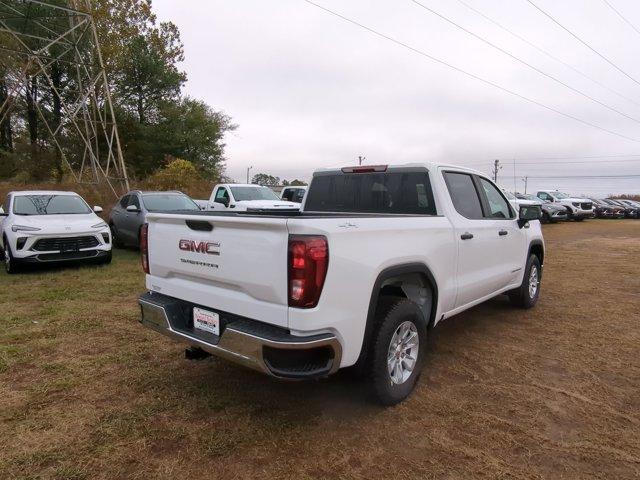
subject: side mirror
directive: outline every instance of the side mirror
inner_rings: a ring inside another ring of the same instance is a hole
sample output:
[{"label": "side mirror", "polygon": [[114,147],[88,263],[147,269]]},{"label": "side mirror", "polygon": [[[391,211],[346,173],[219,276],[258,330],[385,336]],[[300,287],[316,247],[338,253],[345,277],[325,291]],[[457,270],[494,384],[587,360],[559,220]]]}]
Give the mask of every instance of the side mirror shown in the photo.
[{"label": "side mirror", "polygon": [[100,206],[95,206],[94,205],[93,210],[95,213],[99,213],[103,212],[103,208]]},{"label": "side mirror", "polygon": [[537,205],[521,205],[519,209],[519,213],[518,224],[519,228],[522,228],[529,223],[529,221],[535,220],[539,220],[542,216],[542,210],[541,206]]},{"label": "side mirror", "polygon": [[126,208],[127,211],[130,212],[134,212],[136,213],[140,211],[138,207],[134,205],[128,205]]},{"label": "side mirror", "polygon": [[221,199],[216,199],[215,202],[223,205],[226,207],[230,206],[229,205],[229,199],[223,198]]}]

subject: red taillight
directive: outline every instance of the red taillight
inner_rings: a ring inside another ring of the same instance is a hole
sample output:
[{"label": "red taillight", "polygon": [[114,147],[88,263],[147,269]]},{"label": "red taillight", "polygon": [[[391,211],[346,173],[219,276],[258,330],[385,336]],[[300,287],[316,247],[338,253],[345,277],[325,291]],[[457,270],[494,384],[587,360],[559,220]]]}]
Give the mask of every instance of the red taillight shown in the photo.
[{"label": "red taillight", "polygon": [[312,308],[316,306],[319,300],[325,279],[328,265],[329,256],[327,240],[324,236],[304,235],[293,235],[289,237],[288,263],[288,278],[289,306],[301,308]]},{"label": "red taillight", "polygon": [[143,269],[146,274],[149,274],[149,266],[148,243],[148,224],[145,223],[140,230],[140,243],[139,248],[140,246],[141,261]]}]

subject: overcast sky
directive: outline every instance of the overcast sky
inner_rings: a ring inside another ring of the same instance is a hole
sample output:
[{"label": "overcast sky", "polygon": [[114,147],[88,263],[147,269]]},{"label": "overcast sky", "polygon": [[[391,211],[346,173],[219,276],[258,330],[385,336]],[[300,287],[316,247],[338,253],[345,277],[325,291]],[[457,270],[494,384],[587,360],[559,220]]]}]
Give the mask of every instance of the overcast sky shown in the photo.
[{"label": "overcast sky", "polygon": [[[252,174],[263,172],[289,179],[308,179],[316,167],[354,164],[360,154],[371,164],[440,161],[473,166],[488,173],[495,157],[504,163],[498,182],[510,189],[514,188],[513,161],[516,157],[516,187],[524,190],[523,176],[639,174],[632,179],[529,179],[529,189],[557,187],[575,193],[640,192],[640,35],[601,0],[531,0],[633,78],[629,79],[524,0],[462,0],[468,5],[605,86],[601,86],[514,37],[456,0],[420,0],[421,3],[577,90],[636,120],[630,119],[576,93],[480,41],[409,0],[317,0],[313,1],[419,50],[543,104],[637,141],[629,140],[583,124],[501,91],[337,18],[301,0],[153,0],[153,7],[160,20],[170,20],[180,27],[186,59],[182,67],[187,73],[186,93],[230,115],[240,128],[227,137],[227,174],[239,181],[246,180],[246,167],[253,166]],[[640,3],[636,0],[608,0],[624,17],[640,30]],[[631,155],[627,157],[550,159],[548,158]]]}]

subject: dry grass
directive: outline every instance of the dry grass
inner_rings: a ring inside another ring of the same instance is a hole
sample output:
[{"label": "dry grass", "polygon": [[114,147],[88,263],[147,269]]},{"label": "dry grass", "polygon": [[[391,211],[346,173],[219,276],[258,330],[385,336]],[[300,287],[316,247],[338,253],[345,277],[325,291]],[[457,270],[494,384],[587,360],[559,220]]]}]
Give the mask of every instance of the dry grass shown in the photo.
[{"label": "dry grass", "polygon": [[441,324],[425,376],[416,392],[405,404],[386,410],[371,404],[360,385],[347,374],[313,383],[281,383],[215,359],[195,363],[182,359],[182,347],[139,326],[136,296],[145,289],[134,252],[118,251],[110,267],[80,267],[0,277],[0,479],[229,478],[568,478],[640,478],[640,365],[638,320],[640,316],[640,221],[626,220],[545,226],[548,249],[541,303],[532,311],[513,310],[501,297]]}]

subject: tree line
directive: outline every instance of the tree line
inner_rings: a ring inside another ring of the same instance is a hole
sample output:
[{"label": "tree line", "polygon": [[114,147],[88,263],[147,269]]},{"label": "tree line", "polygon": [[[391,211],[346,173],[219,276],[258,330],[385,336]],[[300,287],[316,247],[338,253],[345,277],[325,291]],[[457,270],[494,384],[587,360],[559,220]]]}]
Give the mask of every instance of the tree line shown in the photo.
[{"label": "tree line", "polygon": [[272,187],[277,186],[303,186],[308,184],[300,179],[295,179],[290,181],[279,177],[264,173],[257,173],[252,178],[251,183],[266,186]]},{"label": "tree line", "polygon": [[[216,180],[223,172],[225,160],[224,134],[236,128],[229,116],[182,92],[187,76],[178,66],[184,58],[184,49],[177,26],[170,22],[159,22],[152,10],[151,0],[93,0],[91,4],[109,84],[125,162],[131,178],[145,178],[174,158],[182,158],[192,163],[203,177]],[[65,60],[65,52],[50,51],[51,56],[58,59],[45,65],[49,82],[36,72],[26,71],[25,87],[17,92],[14,108],[0,125],[0,178],[22,178],[30,180],[62,180],[65,174],[64,165],[53,137],[41,120],[43,114],[51,125],[59,125],[65,112],[60,104],[75,102],[74,63]],[[11,37],[2,33],[0,44],[7,50],[0,50],[0,106],[9,94],[10,81],[24,73],[16,55],[11,53]],[[24,33],[36,36],[54,30],[55,23],[69,19],[51,17],[21,24]],[[61,139],[56,137],[59,145],[70,152],[80,147],[70,128]],[[31,17],[38,19],[38,5],[27,2],[13,2],[12,9],[28,10]],[[51,0],[51,3],[67,6],[64,0]],[[58,45],[49,48],[61,50],[65,46]]]}]

